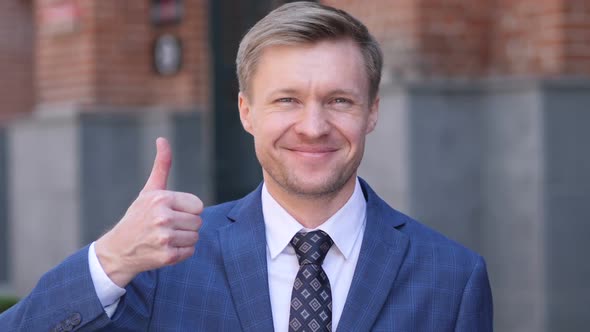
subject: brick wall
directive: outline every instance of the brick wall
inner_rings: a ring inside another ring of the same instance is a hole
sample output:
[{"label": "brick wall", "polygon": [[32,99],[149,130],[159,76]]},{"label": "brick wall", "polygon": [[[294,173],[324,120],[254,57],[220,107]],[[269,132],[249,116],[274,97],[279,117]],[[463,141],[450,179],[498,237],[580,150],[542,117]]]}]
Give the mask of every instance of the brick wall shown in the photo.
[{"label": "brick wall", "polygon": [[[196,105],[206,107],[208,103],[209,89],[208,25],[206,0],[184,0],[184,16],[181,23],[155,27],[150,20],[150,2],[145,0],[37,0],[38,33],[36,58],[39,95],[38,104],[43,105],[50,104],[68,104],[111,107],[164,105],[168,108],[192,108]],[[172,33],[180,37],[183,44],[183,67],[177,75],[165,77],[157,75],[153,68],[152,46],[157,36],[164,33]],[[75,3],[79,8],[80,14],[78,28],[66,33],[43,32],[48,29],[41,13],[49,7],[66,2]]]},{"label": "brick wall", "polygon": [[486,70],[488,63],[489,37],[491,15],[490,11],[492,0],[448,0],[444,1],[438,0],[423,0],[419,2],[418,19],[419,56],[418,60],[422,76],[467,77],[481,76]]},{"label": "brick wall", "polygon": [[[151,24],[149,18],[149,2],[144,0],[128,0],[124,2],[116,0],[96,1],[96,20],[99,31],[96,36],[97,58],[97,102],[101,104],[114,105],[160,105],[186,107],[197,105],[207,105],[209,92],[208,23],[207,19],[208,9],[206,0],[194,0],[184,1],[185,9],[182,23],[178,25],[167,25],[156,27]],[[180,37],[183,47],[183,66],[180,72],[173,76],[157,76],[153,69],[152,46],[157,36],[166,33],[170,33]]]},{"label": "brick wall", "polygon": [[19,0],[2,0],[0,4],[0,71],[1,75],[0,82],[0,120],[9,118],[30,112],[32,107],[34,94],[32,77],[33,73],[32,66],[33,34],[31,5],[29,1]]},{"label": "brick wall", "polygon": [[491,63],[490,72],[494,75],[506,75],[553,76],[562,73],[564,69],[563,39],[562,4],[568,0],[498,0],[494,9],[494,23],[491,42]]},{"label": "brick wall", "polygon": [[396,1],[384,0],[365,1],[355,0],[323,0],[322,3],[342,9],[350,13],[363,22],[380,43],[385,56],[385,68],[396,78],[416,77],[416,59],[418,55],[419,42],[418,33],[418,6],[416,0],[400,0]]},{"label": "brick wall", "polygon": [[165,32],[177,32],[183,42],[184,54],[184,62],[182,71],[177,78],[155,78],[153,82],[154,103],[170,103],[180,105],[195,105],[207,106],[209,102],[210,88],[211,84],[210,79],[211,69],[210,56],[208,19],[209,13],[208,0],[184,0],[185,6],[185,17],[181,26],[158,29],[152,29],[152,35]]},{"label": "brick wall", "polygon": [[[35,42],[35,80],[37,87],[37,104],[43,105],[59,103],[90,104],[95,102],[95,88],[94,83],[96,78],[95,51],[94,39],[96,28],[94,24],[93,13],[95,1],[89,0],[69,1],[41,0],[34,0],[35,8],[36,35]],[[57,32],[51,20],[46,19],[47,11],[64,2],[76,3],[80,10],[79,26],[73,31],[69,32]]]},{"label": "brick wall", "polygon": [[498,74],[555,76],[559,75],[576,76],[590,76],[590,3],[586,0],[498,0],[496,11],[496,22],[493,41],[492,54],[494,61],[493,72]]},{"label": "brick wall", "polygon": [[491,0],[472,1],[468,0],[449,0],[445,1],[435,0],[402,0],[398,1],[382,0],[368,2],[357,0],[340,1],[336,0],[326,0],[322,2],[345,10],[364,22],[381,44],[385,55],[385,69],[393,79],[416,79],[437,76],[480,76],[485,71],[488,60],[487,53],[490,18],[489,9]]},{"label": "brick wall", "polygon": [[565,65],[563,69],[566,74],[577,76],[586,76],[590,75],[590,2],[586,0],[571,0],[564,3],[563,10],[563,31],[564,49],[563,53]]},{"label": "brick wall", "polygon": [[388,74],[395,79],[444,77],[475,78],[494,76],[533,76],[537,77],[574,76],[590,76],[590,3],[586,0],[408,0],[380,0],[368,2],[359,0],[325,0],[321,2],[346,10],[364,22],[382,44],[385,55]]}]

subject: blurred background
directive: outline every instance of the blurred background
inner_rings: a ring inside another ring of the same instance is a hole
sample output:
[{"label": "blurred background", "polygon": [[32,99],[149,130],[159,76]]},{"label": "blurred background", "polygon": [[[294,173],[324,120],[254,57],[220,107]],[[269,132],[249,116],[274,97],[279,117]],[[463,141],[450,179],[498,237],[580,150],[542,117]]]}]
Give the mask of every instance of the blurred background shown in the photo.
[{"label": "blurred background", "polygon": [[[328,0],[320,2],[342,8],[362,20],[379,40],[385,53],[380,119],[376,132],[370,135],[360,174],[394,207],[418,219],[482,254],[487,260],[495,302],[496,331],[585,331],[590,325],[590,263],[586,256],[590,251],[590,63],[590,0]],[[97,238],[121,217],[146,180],[155,154],[154,138],[165,135],[172,141],[174,160],[170,188],[195,193],[209,204],[237,198],[254,189],[261,179],[250,137],[242,130],[237,113],[237,87],[234,62],[239,40],[251,25],[285,0],[0,0],[0,296],[25,296],[41,275],[72,252]]]}]

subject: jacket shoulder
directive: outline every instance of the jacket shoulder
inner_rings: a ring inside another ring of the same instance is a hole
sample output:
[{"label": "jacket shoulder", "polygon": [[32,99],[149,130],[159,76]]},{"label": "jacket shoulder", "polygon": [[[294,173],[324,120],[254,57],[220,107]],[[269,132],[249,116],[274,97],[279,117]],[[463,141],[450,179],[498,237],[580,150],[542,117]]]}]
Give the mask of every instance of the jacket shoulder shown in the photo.
[{"label": "jacket shoulder", "polygon": [[442,265],[472,268],[483,258],[474,251],[462,245],[430,227],[399,211],[393,208],[376,193],[365,180],[360,179],[361,187],[367,201],[368,215],[380,220],[385,224],[387,228],[392,227],[407,237],[408,243],[408,252],[409,258],[413,258],[425,263],[429,261],[436,265],[440,262]]},{"label": "jacket shoulder", "polygon": [[227,216],[230,211],[238,204],[239,200],[232,201],[226,202],[219,204],[210,206],[205,208],[202,213],[201,216],[203,222],[202,226],[201,231],[206,231],[215,230],[228,224],[229,220]]},{"label": "jacket shoulder", "polygon": [[412,218],[408,217],[408,222],[399,230],[410,237],[411,246],[416,250],[420,252],[431,251],[439,260],[448,261],[454,265],[460,265],[472,267],[477,264],[478,260],[483,259],[477,252],[450,238],[438,231]]}]

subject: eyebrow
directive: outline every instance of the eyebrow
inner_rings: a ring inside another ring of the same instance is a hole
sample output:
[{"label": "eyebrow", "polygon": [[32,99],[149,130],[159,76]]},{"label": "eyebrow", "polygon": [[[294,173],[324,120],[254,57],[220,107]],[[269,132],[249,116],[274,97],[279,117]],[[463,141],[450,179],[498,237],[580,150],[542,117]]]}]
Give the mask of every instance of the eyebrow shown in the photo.
[{"label": "eyebrow", "polygon": [[329,95],[338,95],[336,94],[350,95],[355,97],[359,97],[359,95],[356,91],[348,89],[336,89],[331,91],[330,91]]},{"label": "eyebrow", "polygon": [[285,88],[281,89],[273,90],[267,95],[272,96],[273,96],[277,94],[296,94],[297,92],[297,90],[292,88]]},{"label": "eyebrow", "polygon": [[[335,89],[328,92],[327,95],[336,95],[340,94],[344,95],[348,95],[356,97],[360,97],[359,93],[351,89]],[[279,89],[271,91],[268,96],[273,96],[277,94],[297,94],[299,93],[297,89],[289,88],[282,88],[284,89]]]}]

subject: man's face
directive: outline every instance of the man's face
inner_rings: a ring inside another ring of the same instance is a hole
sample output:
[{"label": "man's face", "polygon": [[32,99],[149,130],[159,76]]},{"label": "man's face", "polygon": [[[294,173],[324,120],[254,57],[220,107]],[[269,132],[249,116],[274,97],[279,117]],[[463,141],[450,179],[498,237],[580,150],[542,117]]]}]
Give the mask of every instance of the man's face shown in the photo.
[{"label": "man's face", "polygon": [[254,137],[256,154],[263,169],[263,175],[268,187],[282,190],[290,194],[319,197],[338,193],[345,185],[353,182],[364,151],[365,136],[374,129],[377,120],[378,100],[371,102],[369,95],[369,82],[361,53],[357,45],[351,39],[290,46],[271,46],[263,51],[251,80],[247,94],[239,93],[240,118],[244,127]]}]

